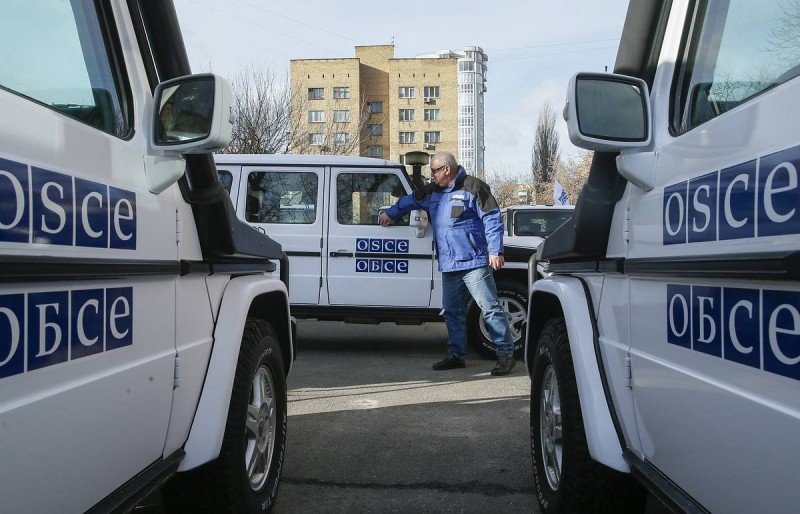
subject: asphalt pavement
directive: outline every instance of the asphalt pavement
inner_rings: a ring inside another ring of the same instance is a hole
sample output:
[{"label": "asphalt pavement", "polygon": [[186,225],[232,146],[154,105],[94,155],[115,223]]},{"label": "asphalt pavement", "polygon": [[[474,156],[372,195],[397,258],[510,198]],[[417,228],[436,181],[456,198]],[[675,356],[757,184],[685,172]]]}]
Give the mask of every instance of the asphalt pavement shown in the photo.
[{"label": "asphalt pavement", "polygon": [[289,379],[289,415],[286,454],[283,475],[274,513],[302,512],[536,512],[529,447],[529,380],[521,362],[508,377],[492,377],[489,372],[495,363],[471,356],[465,369],[433,372],[430,365],[445,356],[446,331],[442,323],[419,326],[373,325],[348,325],[332,322],[300,321],[298,328],[299,352]]}]

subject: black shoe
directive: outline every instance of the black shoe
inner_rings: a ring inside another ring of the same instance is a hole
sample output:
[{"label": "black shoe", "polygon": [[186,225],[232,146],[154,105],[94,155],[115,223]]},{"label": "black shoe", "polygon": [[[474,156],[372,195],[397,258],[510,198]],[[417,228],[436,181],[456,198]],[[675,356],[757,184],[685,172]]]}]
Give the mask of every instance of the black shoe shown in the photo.
[{"label": "black shoe", "polygon": [[434,364],[433,367],[434,370],[446,370],[460,368],[465,368],[465,363],[464,359],[461,359],[451,355],[446,358]]},{"label": "black shoe", "polygon": [[515,360],[513,356],[499,358],[495,367],[491,370],[491,375],[496,376],[502,376],[510,374],[513,369],[515,364]]}]

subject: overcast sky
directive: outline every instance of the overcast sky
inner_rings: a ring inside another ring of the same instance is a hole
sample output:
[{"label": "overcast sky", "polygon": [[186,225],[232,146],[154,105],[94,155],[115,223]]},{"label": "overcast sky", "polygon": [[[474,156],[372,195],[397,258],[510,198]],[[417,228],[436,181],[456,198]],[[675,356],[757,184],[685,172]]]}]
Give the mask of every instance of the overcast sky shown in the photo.
[{"label": "overcast sky", "polygon": [[191,64],[195,71],[208,69],[230,78],[239,65],[258,63],[283,72],[293,58],[354,57],[354,45],[387,44],[394,40],[396,57],[411,57],[445,48],[460,49],[465,46],[480,45],[489,56],[485,116],[486,171],[496,168],[524,170],[530,169],[530,151],[539,108],[549,100],[559,112],[562,156],[573,156],[578,150],[569,143],[564,122],[560,117],[569,77],[577,71],[603,71],[605,67],[612,69],[628,3],[624,0],[583,0],[561,1],[527,0],[458,1],[442,0],[437,2],[416,0],[366,2],[354,0],[296,0],[289,2],[258,0],[175,0]]}]

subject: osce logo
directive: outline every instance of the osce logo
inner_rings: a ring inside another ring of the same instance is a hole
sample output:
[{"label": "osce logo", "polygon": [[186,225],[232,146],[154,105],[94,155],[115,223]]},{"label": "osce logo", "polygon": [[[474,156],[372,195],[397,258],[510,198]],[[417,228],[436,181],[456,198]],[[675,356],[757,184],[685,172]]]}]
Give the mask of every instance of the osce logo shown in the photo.
[{"label": "osce logo", "polygon": [[391,273],[408,274],[408,259],[368,259],[360,258],[356,260],[356,272],[363,273]]},{"label": "osce logo", "polygon": [[685,181],[665,187],[663,199],[663,244],[667,245],[796,234],[800,233],[800,187],[798,175],[800,164],[800,146],[798,146]]},{"label": "osce logo", "polygon": [[9,294],[0,295],[0,379],[49,366],[132,345],[133,341],[133,287],[119,287],[64,291]]},{"label": "osce logo", "polygon": [[0,158],[0,242],[47,244],[99,248],[124,249],[136,250],[136,193],[103,184]]},{"label": "osce logo", "polygon": [[409,251],[409,241],[406,239],[382,239],[376,238],[372,239],[362,238],[356,238],[356,252],[361,253],[390,253],[407,254]]},{"label": "osce logo", "polygon": [[786,377],[800,380],[800,291],[763,290],[744,288],[667,284],[667,339],[668,343]]}]

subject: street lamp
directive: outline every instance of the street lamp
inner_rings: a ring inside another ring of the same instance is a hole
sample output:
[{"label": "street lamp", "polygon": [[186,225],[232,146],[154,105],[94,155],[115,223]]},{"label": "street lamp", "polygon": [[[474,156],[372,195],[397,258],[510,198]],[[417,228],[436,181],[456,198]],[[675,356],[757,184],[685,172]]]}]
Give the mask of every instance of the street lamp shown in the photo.
[{"label": "street lamp", "polygon": [[400,156],[401,163],[407,166],[412,166],[412,184],[415,189],[419,189],[424,185],[422,180],[421,169],[424,166],[429,164],[431,155],[423,151],[411,151]]}]

